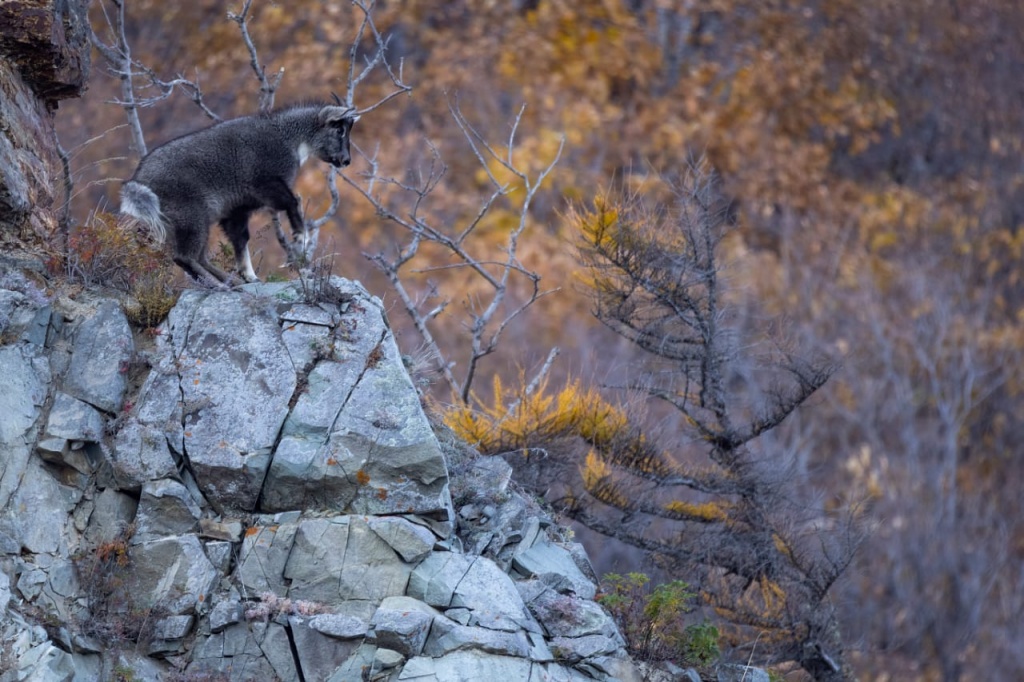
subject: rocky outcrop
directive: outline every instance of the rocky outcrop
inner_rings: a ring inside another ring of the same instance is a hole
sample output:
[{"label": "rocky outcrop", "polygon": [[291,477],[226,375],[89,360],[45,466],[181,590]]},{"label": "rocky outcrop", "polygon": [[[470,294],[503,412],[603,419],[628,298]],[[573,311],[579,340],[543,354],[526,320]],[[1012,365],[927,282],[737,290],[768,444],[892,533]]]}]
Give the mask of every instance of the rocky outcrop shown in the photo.
[{"label": "rocky outcrop", "polygon": [[[109,680],[114,670],[125,679],[326,680],[476,680],[498,675],[515,680],[641,680],[611,617],[594,601],[595,579],[584,552],[537,507],[510,489],[510,466],[434,436],[379,302],[356,284],[336,278],[326,282],[255,284],[230,292],[186,291],[161,327],[143,333],[130,329],[117,302],[96,297],[49,301],[25,278],[0,293],[0,372],[8,386],[0,395],[0,604],[3,642],[11,642],[0,658],[0,679]],[[452,504],[451,487],[458,489],[459,511]]]},{"label": "rocky outcrop", "polygon": [[51,238],[57,228],[65,201],[64,168],[55,140],[53,112],[59,100],[77,96],[85,89],[90,65],[89,32],[87,20],[88,0],[8,0],[0,4],[0,163],[0,247],[5,255],[17,255],[35,250]]}]

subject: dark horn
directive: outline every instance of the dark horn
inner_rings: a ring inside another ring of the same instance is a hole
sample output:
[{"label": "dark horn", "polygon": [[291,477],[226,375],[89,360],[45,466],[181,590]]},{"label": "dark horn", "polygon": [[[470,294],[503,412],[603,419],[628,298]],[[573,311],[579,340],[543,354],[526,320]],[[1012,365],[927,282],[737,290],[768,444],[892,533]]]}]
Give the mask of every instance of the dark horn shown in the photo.
[{"label": "dark horn", "polygon": [[332,91],[331,94],[334,100],[338,106],[343,106],[343,104],[341,100],[337,94]]}]

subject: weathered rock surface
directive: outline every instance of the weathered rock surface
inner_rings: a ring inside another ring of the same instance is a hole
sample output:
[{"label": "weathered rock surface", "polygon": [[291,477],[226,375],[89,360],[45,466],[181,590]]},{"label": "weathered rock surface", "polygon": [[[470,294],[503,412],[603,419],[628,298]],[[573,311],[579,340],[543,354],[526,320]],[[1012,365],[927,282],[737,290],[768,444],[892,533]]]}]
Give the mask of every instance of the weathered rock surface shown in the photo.
[{"label": "weathered rock surface", "polygon": [[134,350],[133,337],[126,318],[118,303],[114,301],[107,301],[100,304],[97,310],[81,323],[75,336],[70,365],[63,381],[65,392],[106,412],[115,413],[121,409],[127,384],[127,374]]},{"label": "weathered rock surface", "polygon": [[[0,609],[9,620],[0,633],[12,643],[19,679],[96,679],[113,665],[140,679],[158,679],[174,670],[195,679],[380,680],[635,680],[642,679],[613,620],[593,599],[596,589],[587,558],[536,505],[511,490],[507,463],[452,449],[460,477],[449,482],[447,463],[401,360],[379,303],[357,285],[334,278],[332,303],[308,303],[295,284],[251,285],[234,292],[187,291],[154,338],[141,336],[115,346],[133,353],[80,350],[74,339],[121,327],[114,302],[56,303],[24,300],[0,350],[0,370],[15,380],[1,396],[0,435],[5,447],[0,480]],[[50,631],[32,625],[16,604],[62,625]],[[135,361],[133,384],[118,385],[111,369]],[[97,367],[103,381],[84,380],[85,367]],[[457,490],[461,505],[457,514],[448,490]],[[45,317],[46,332],[29,332]]]}]

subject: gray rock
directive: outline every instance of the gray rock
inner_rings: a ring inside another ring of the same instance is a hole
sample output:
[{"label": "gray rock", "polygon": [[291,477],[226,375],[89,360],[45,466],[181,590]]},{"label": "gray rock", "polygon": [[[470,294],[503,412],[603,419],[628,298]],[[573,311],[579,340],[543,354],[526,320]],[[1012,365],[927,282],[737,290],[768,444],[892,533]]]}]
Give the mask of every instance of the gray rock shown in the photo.
[{"label": "gray rock", "polygon": [[[347,511],[360,485],[356,470],[342,468],[327,446],[330,432],[367,367],[367,359],[385,332],[383,317],[373,309],[357,318],[350,316],[346,322],[354,326],[344,339],[330,338],[331,358],[322,360],[308,373],[306,385],[284,423],[281,440],[268,473],[261,502],[264,510],[270,511],[309,507],[318,507],[340,511]],[[307,307],[286,312],[285,317],[299,311],[303,317],[316,317]],[[318,319],[329,320],[336,316],[326,316]],[[368,299],[362,307],[371,308]],[[344,319],[339,328],[348,327]]]},{"label": "gray rock", "polygon": [[550,647],[556,658],[573,664],[583,659],[587,659],[597,656],[607,656],[617,653],[621,647],[621,641],[601,635],[587,635],[582,637],[555,637],[549,640]]},{"label": "gray rock", "polygon": [[102,302],[94,314],[82,322],[77,330],[70,364],[63,385],[65,392],[106,412],[115,413],[121,409],[127,384],[127,372],[134,350],[134,345],[130,327],[118,303],[114,301]]},{"label": "gray rock", "polygon": [[[336,326],[340,320],[341,315],[337,307],[327,303],[316,305],[312,305],[304,303],[295,303],[279,315],[283,322],[302,323],[313,326],[330,328]],[[348,282],[340,278],[334,278],[333,284],[338,286],[351,296],[367,296],[365,291],[354,287]]]},{"label": "gray rock", "polygon": [[675,674],[672,682],[702,682],[701,676],[697,670],[691,667],[692,668],[687,668]]},{"label": "gray rock", "polygon": [[232,553],[232,543],[228,542],[212,542],[206,541],[204,545],[207,556],[215,568],[220,574],[225,575],[229,573],[231,567]]},{"label": "gray rock", "polygon": [[73,599],[79,596],[81,587],[77,575],[73,561],[69,559],[59,559],[47,568],[47,588],[50,595],[65,599]]},{"label": "gray rock", "polygon": [[571,583],[573,591],[583,599],[593,599],[596,593],[596,587],[578,567],[571,554],[564,548],[549,542],[539,542],[523,552],[514,554],[512,564],[513,568],[521,574],[528,577],[541,576],[548,574],[563,576]]},{"label": "gray rock", "polygon": [[216,521],[212,519],[200,519],[199,523],[200,535],[205,538],[209,538],[229,542],[239,542],[242,538],[243,526],[241,521],[237,520]]},{"label": "gray rock", "polygon": [[399,680],[413,680],[427,682],[478,682],[488,680],[531,680],[532,663],[526,659],[493,654],[474,650],[463,650],[453,652],[441,658],[419,657],[409,660],[398,677]]},{"label": "gray rock", "polygon": [[308,377],[308,383],[284,425],[283,435],[268,472],[261,503],[267,511],[311,507],[368,514],[423,513],[447,517],[449,504],[447,493],[447,473],[440,450],[419,405],[418,396],[401,362],[394,341],[374,303],[368,299],[360,301],[365,310],[354,327],[346,327],[346,317],[337,328],[348,330],[333,342],[333,359],[319,361]]},{"label": "gray rock", "polygon": [[541,632],[540,628],[528,612],[512,580],[492,561],[483,557],[474,557],[453,553],[435,553],[425,558],[413,572],[410,580],[408,594],[427,603],[441,608],[462,607],[469,609],[472,613],[474,623],[493,629],[513,631],[523,628],[533,632]]},{"label": "gray rock", "polygon": [[209,596],[220,576],[207,557],[198,538],[194,534],[157,540],[131,547],[130,558],[134,569],[126,577],[127,590],[134,602],[142,608],[160,606],[171,615],[187,614],[203,608],[209,603]]},{"label": "gray rock", "polygon": [[368,356],[366,369],[333,426],[328,447],[330,454],[358,485],[351,508],[355,513],[376,514],[414,513],[419,514],[448,514],[450,506],[447,471],[439,446],[419,403],[419,397],[402,363],[392,335],[388,331]]},{"label": "gray rock", "polygon": [[183,409],[184,447],[199,485],[207,499],[219,511],[226,509],[250,510],[254,508],[270,462],[272,449],[288,411],[288,404],[296,385],[296,375],[283,342],[277,320],[265,308],[230,291],[209,294],[195,309],[178,363]]},{"label": "gray rock", "polygon": [[472,564],[456,587],[451,602],[452,607],[465,607],[472,610],[477,623],[484,627],[501,630],[512,631],[523,628],[532,632],[541,632],[540,628],[529,613],[520,596],[511,578],[492,561],[484,557],[476,557]]},{"label": "gray rock", "polygon": [[260,502],[262,511],[270,512],[298,508],[326,509],[342,512],[348,510],[355,496],[358,483],[354,475],[345,469],[323,444],[315,440],[286,435],[275,450],[268,472]]},{"label": "gray rock", "polygon": [[57,392],[49,414],[43,438],[39,445],[39,454],[49,461],[70,466],[84,474],[92,473],[98,464],[98,460],[88,455],[90,450],[81,446],[86,443],[95,443],[101,440],[104,432],[103,417],[94,407],[62,392]]},{"label": "gray rock", "polygon": [[465,464],[460,472],[459,490],[472,499],[491,500],[507,491],[508,486],[512,473],[512,467],[500,457],[494,456],[481,456]]},{"label": "gray rock", "polygon": [[292,549],[282,574],[291,585],[288,593],[290,597],[331,605],[345,599],[340,594],[340,577],[345,567],[351,517],[342,517],[305,519],[298,524]]},{"label": "gray rock", "polygon": [[[159,680],[167,674],[167,668],[148,656],[143,652],[137,652],[128,648],[108,653],[112,659],[109,669],[117,669],[124,679],[131,680]],[[98,675],[94,679],[103,679]]]},{"label": "gray rock", "polygon": [[180,650],[182,641],[191,630],[194,620],[193,615],[177,615],[158,619],[153,624],[153,638],[149,648],[149,654],[162,653],[160,654],[172,653]]},{"label": "gray rock", "polygon": [[[182,393],[178,359],[179,351],[172,349],[172,344],[161,337],[157,342],[158,353],[152,367],[139,392],[133,412],[134,416],[138,423],[164,435],[164,439],[179,455],[183,453],[183,434]],[[182,306],[181,299],[175,309]]]},{"label": "gray rock", "polygon": [[369,527],[391,547],[408,563],[415,563],[430,553],[437,539],[432,532],[403,518],[397,517],[375,517],[368,520]]},{"label": "gray rock", "polygon": [[405,661],[406,657],[399,652],[388,649],[377,648],[375,652],[373,662],[376,670],[387,670],[396,667]]},{"label": "gray rock", "polygon": [[188,534],[197,530],[201,509],[184,485],[176,481],[165,479],[146,483],[143,487],[136,518],[136,531],[132,539],[134,545],[172,535]]},{"label": "gray rock", "polygon": [[328,357],[334,354],[334,344],[330,326],[326,326],[288,320],[282,316],[282,338],[287,348],[294,367],[297,372],[301,372],[309,368],[321,357]]},{"label": "gray rock", "polygon": [[534,665],[528,682],[589,682],[595,678],[581,672],[557,663],[552,662],[541,665],[540,664]]},{"label": "gray rock", "polygon": [[595,571],[585,548],[581,543],[573,542],[565,542],[560,545],[567,550],[581,572],[589,581],[596,585],[601,582]]},{"label": "gray rock", "polygon": [[111,488],[106,488],[99,493],[94,500],[93,507],[84,535],[85,542],[93,547],[110,542],[123,533],[128,526],[134,520],[138,504],[135,499]]},{"label": "gray rock", "polygon": [[393,668],[405,659],[396,652],[390,652],[391,655],[384,654],[379,663],[377,657],[378,652],[388,650],[380,650],[364,641],[327,680],[327,682],[362,682],[367,679],[381,681],[392,678],[378,674],[385,669],[383,663],[398,657],[398,663],[389,667]]},{"label": "gray rock", "polygon": [[454,651],[471,649],[483,651],[494,654],[513,656],[521,658],[530,658],[531,643],[524,631],[509,632],[461,625],[442,616],[435,619],[429,636],[423,649],[423,653],[434,658],[439,658]]},{"label": "gray rock", "polygon": [[241,622],[244,617],[244,607],[239,601],[235,600],[219,601],[211,610],[209,616],[209,625],[211,633],[220,633],[228,627],[237,623]]},{"label": "gray rock", "polygon": [[446,608],[452,605],[452,599],[456,587],[462,580],[475,560],[475,558],[452,552],[439,552],[430,555],[412,571],[407,594],[435,607]]},{"label": "gray rock", "polygon": [[293,616],[289,618],[289,623],[303,677],[307,680],[325,680],[354,653],[360,644],[355,640],[342,640],[322,634],[308,625],[308,618]]},{"label": "gray rock", "polygon": [[[221,679],[233,682],[249,682],[253,680],[274,680],[278,670],[271,662],[271,655],[265,655],[260,643],[266,641],[273,631],[283,637],[275,637],[268,648],[272,653],[282,652],[279,662],[283,671],[288,672],[283,654],[287,651],[287,659],[291,658],[287,635],[283,630],[273,630],[273,625],[239,623],[228,627],[224,631],[198,640],[191,653],[191,662],[184,671],[187,679]],[[294,680],[299,678],[292,667],[292,675],[278,675],[281,679]]]},{"label": "gray rock", "polygon": [[339,639],[351,639],[362,638],[369,629],[369,623],[364,619],[351,615],[336,613],[313,616],[308,622],[309,626],[321,633]]},{"label": "gray rock", "polygon": [[4,388],[0,393],[0,446],[24,443],[24,435],[35,423],[46,399],[50,375],[49,361],[30,347],[14,346],[0,346],[0,374],[4,379]]},{"label": "gray rock", "polygon": [[49,414],[45,434],[49,436],[70,440],[97,442],[103,438],[103,416],[89,404],[72,397],[66,393],[58,391],[55,395],[54,402]]},{"label": "gray rock", "polygon": [[436,616],[439,620],[446,620],[439,612],[421,601],[410,597],[397,596],[384,599],[373,617],[371,624],[372,629],[367,640],[376,646],[394,650],[407,657],[413,657],[420,654]]},{"label": "gray rock", "polygon": [[[26,343],[40,348],[45,345],[48,326],[53,309],[46,302],[45,294],[35,288],[34,284],[22,276],[19,283],[26,292],[30,291],[34,294],[32,299],[21,291],[0,289],[0,334],[9,339],[16,339],[21,343]],[[7,286],[11,286],[10,275],[6,275]]]},{"label": "gray rock", "polygon": [[253,526],[246,531],[239,553],[239,561],[236,571],[236,576],[246,590],[252,594],[257,595],[268,592],[284,598],[289,592],[284,580],[284,574],[298,527],[297,523],[275,523],[271,521],[265,525]]},{"label": "gray rock", "polygon": [[43,586],[46,584],[47,576],[43,570],[37,569],[22,571],[17,583],[17,588],[22,597],[28,601],[33,601],[42,591]]},{"label": "gray rock", "polygon": [[10,523],[8,527],[13,538],[24,549],[37,554],[56,554],[67,550],[67,541],[65,531],[69,523],[69,514],[75,506],[67,494],[68,489],[58,483],[38,459],[32,459],[26,465],[8,506],[1,512],[3,520]]},{"label": "gray rock", "polygon": [[148,481],[177,477],[177,464],[168,445],[167,436],[163,431],[155,427],[144,425],[133,419],[129,419],[122,427],[115,436],[111,462],[118,485],[124,489],[140,492],[142,487]]},{"label": "gray rock", "polygon": [[769,682],[769,674],[764,670],[759,668],[737,664],[720,664],[716,670],[716,677],[719,682]]},{"label": "gray rock", "polygon": [[15,679],[26,682],[72,682],[75,678],[75,661],[72,655],[58,648],[48,641],[33,646],[19,661]]},{"label": "gray rock", "polygon": [[600,635],[616,640],[623,645],[618,629],[613,619],[596,602],[580,599],[571,595],[560,594],[548,588],[535,598],[528,602],[529,609],[543,626],[550,636],[579,637],[587,635]]},{"label": "gray rock", "polygon": [[301,522],[284,574],[292,582],[288,596],[331,605],[341,601],[357,599],[375,601],[404,594],[409,580],[410,569],[387,543],[369,528],[365,519],[351,516],[322,519],[309,519]]},{"label": "gray rock", "polygon": [[648,678],[645,677],[632,660],[624,656],[598,656],[589,659],[579,666],[585,668],[593,674],[598,679],[610,682],[648,682]]},{"label": "gray rock", "polygon": [[12,597],[10,582],[10,578],[6,572],[0,570],[0,612],[6,612],[9,603]]},{"label": "gray rock", "polygon": [[255,627],[265,629],[259,645],[267,660],[278,678],[285,681],[299,679],[298,665],[292,653],[290,640],[287,630],[283,625],[271,622],[265,625]]},{"label": "gray rock", "polygon": [[283,436],[315,441],[319,445],[324,444],[332,426],[346,403],[365,368],[366,356],[374,346],[369,345],[361,356],[351,355],[351,348],[343,359],[321,361],[309,372],[306,386],[288,417],[283,428]]}]

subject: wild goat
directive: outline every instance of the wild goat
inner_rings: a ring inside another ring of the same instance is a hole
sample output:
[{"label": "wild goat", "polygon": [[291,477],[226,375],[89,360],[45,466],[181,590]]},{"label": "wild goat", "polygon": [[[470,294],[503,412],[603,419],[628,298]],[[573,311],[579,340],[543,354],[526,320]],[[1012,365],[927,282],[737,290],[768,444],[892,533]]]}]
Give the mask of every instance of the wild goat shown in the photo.
[{"label": "wild goat", "polygon": [[335,95],[336,105],[321,104],[296,106],[226,121],[172,140],[154,149],[140,161],[134,175],[122,190],[120,213],[135,218],[147,227],[154,241],[161,244],[170,236],[174,261],[193,279],[218,286],[231,281],[230,276],[207,260],[207,247],[210,225],[218,221],[234,247],[237,272],[248,282],[257,281],[248,248],[248,219],[254,211],[265,207],[286,213],[295,239],[306,231],[293,188],[300,167],[311,154],[337,168],[350,165],[350,131],[358,117],[353,108],[344,107]]}]

